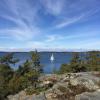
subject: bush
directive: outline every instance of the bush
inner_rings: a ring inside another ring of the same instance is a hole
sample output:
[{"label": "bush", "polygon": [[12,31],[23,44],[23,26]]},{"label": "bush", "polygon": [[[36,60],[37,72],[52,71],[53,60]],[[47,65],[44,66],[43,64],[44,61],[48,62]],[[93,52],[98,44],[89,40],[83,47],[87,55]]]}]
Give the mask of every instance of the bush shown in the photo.
[{"label": "bush", "polygon": [[26,77],[22,76],[19,77],[15,75],[9,82],[8,86],[11,94],[14,94],[26,88],[26,86],[27,88],[29,84],[30,86],[30,83]]},{"label": "bush", "polygon": [[18,93],[20,91],[25,89],[30,86],[32,86],[36,89],[29,89],[27,90],[29,94],[34,93],[32,92],[38,93],[38,91],[42,91],[44,89],[37,89],[38,77],[39,77],[42,70],[41,66],[40,65],[40,60],[37,50],[35,53],[34,51],[31,55],[31,60],[26,60],[26,62],[22,65],[20,65],[18,69],[15,71],[12,69],[10,65],[12,65],[10,64],[14,65],[20,60],[13,58],[13,54],[15,53],[10,53],[4,56],[5,57],[0,57],[0,100],[5,100],[5,98],[9,95]]},{"label": "bush", "polygon": [[9,81],[12,77],[13,75],[13,71],[8,65],[4,64],[0,64],[0,100],[5,100],[5,97],[9,94],[9,90],[8,85]]},{"label": "bush", "polygon": [[71,72],[71,68],[70,65],[66,64],[62,64],[59,71],[58,70],[58,74],[63,74],[69,72]]}]

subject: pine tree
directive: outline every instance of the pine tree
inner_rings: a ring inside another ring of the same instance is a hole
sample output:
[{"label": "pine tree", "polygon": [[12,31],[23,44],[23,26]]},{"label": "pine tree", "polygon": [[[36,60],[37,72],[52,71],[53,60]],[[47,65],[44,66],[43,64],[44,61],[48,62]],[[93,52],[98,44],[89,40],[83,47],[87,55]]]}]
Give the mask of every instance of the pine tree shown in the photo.
[{"label": "pine tree", "polygon": [[98,51],[90,51],[89,53],[88,51],[86,58],[87,56],[87,64],[90,70],[92,71],[96,71],[100,70],[100,52]]},{"label": "pine tree", "polygon": [[8,54],[0,58],[0,64],[5,64],[10,66],[10,64],[16,65],[14,64],[16,63],[20,60],[14,58],[14,53],[8,53]]},{"label": "pine tree", "polygon": [[84,65],[83,61],[80,56],[80,53],[76,52],[72,53],[72,58],[70,64],[70,65],[72,72],[77,72],[86,71],[86,67]]},{"label": "pine tree", "polygon": [[38,52],[37,51],[37,50],[33,52],[31,52],[31,59],[33,68],[40,73],[44,72],[43,71],[42,66],[40,64],[40,56]]}]

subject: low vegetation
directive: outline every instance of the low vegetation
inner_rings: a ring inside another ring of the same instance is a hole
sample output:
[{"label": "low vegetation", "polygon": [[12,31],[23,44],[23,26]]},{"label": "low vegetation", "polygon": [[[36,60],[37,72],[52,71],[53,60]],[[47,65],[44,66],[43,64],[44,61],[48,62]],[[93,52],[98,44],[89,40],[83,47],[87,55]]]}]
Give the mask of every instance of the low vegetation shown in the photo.
[{"label": "low vegetation", "polygon": [[79,72],[94,71],[100,71],[100,52],[98,51],[93,51],[89,52],[85,52],[83,56],[81,53],[76,52],[72,53],[72,58],[70,62],[68,63],[70,64],[62,64],[60,70],[56,73],[60,74],[63,74],[69,72],[74,72],[72,73]]},{"label": "low vegetation", "polygon": [[[19,60],[14,58],[14,56],[13,58],[14,53],[10,53],[6,55],[5,56],[0,58],[0,100],[5,100],[7,96],[11,94],[15,94],[22,90],[23,90],[29,87],[30,86],[34,87],[34,89],[36,89],[38,84],[38,78],[42,72],[42,69],[40,63],[40,59],[38,54],[36,50],[35,52],[31,52],[31,59],[30,61],[28,60],[21,65],[20,65],[18,69],[14,71],[11,67],[11,64],[15,65]],[[31,89],[30,93],[33,92]]]}]

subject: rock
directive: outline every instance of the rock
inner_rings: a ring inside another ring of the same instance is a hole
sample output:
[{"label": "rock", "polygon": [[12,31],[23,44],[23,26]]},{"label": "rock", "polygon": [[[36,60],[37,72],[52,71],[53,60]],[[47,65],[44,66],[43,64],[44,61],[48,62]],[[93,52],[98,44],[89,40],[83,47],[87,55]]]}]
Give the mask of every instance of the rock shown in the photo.
[{"label": "rock", "polygon": [[72,79],[74,80],[70,80],[70,84],[74,86],[78,85],[79,83],[80,82],[76,79]]},{"label": "rock", "polygon": [[19,94],[12,96],[13,95],[9,96],[8,95],[8,100],[46,100],[46,97],[44,93],[42,93],[38,95],[20,95],[20,92]]},{"label": "rock", "polygon": [[[28,100],[47,100],[45,94],[43,93],[40,94],[32,97],[33,98]],[[26,99],[25,98],[25,100],[26,100]]]},{"label": "rock", "polygon": [[[100,82],[100,78],[93,75],[93,74],[87,72],[85,73],[75,73],[59,75],[52,74],[41,76],[39,80],[40,80],[40,82],[38,86],[41,88],[42,87],[47,87],[48,90],[45,91],[45,93],[43,92],[38,95],[32,94],[34,95],[27,95],[26,96],[25,91],[22,91],[15,95],[12,95],[8,96],[8,100],[68,100],[66,99],[70,100],[69,99],[64,97],[66,97],[66,95],[70,98],[71,95],[73,99],[74,97],[75,99],[76,100],[100,100],[100,91],[99,87],[100,88],[98,84],[96,83]],[[75,88],[75,89],[72,89],[69,85],[69,81],[71,86]],[[89,91],[92,91],[93,90],[96,92],[89,93]],[[84,90],[84,94],[82,90]],[[81,87],[80,87],[78,86],[83,86]],[[83,89],[85,89],[86,86],[86,90]],[[79,92],[77,92],[76,92],[77,90]],[[84,87],[85,88],[81,88],[83,87]],[[59,88],[60,86],[60,90]],[[79,91],[81,91],[80,93]],[[72,98],[71,100],[73,100]],[[80,94],[81,93],[83,94]],[[76,95],[78,96],[75,96]],[[61,99],[62,98],[64,99]]]},{"label": "rock", "polygon": [[20,96],[17,94],[13,96],[13,95],[8,96],[8,100],[20,100]]},{"label": "rock", "polygon": [[82,94],[76,96],[75,99],[76,100],[100,100],[100,92],[98,91],[91,93],[86,92]]},{"label": "rock", "polygon": [[99,86],[97,84],[100,80],[100,78],[95,77],[91,74],[83,74],[83,72],[80,76],[72,79],[70,79],[70,83],[75,86],[76,85],[81,84],[79,85],[84,85],[86,87],[90,90],[95,90],[99,89]]}]

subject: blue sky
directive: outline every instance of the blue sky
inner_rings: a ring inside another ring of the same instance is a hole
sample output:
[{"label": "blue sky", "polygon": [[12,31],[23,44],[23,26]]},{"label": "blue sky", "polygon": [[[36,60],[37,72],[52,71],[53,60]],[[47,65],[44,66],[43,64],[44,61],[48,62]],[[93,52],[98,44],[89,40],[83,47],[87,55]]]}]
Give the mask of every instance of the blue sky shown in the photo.
[{"label": "blue sky", "polygon": [[100,0],[0,0],[0,50],[27,50],[31,50],[36,48],[40,50],[40,49],[47,50],[54,50],[81,49],[100,49]]}]

